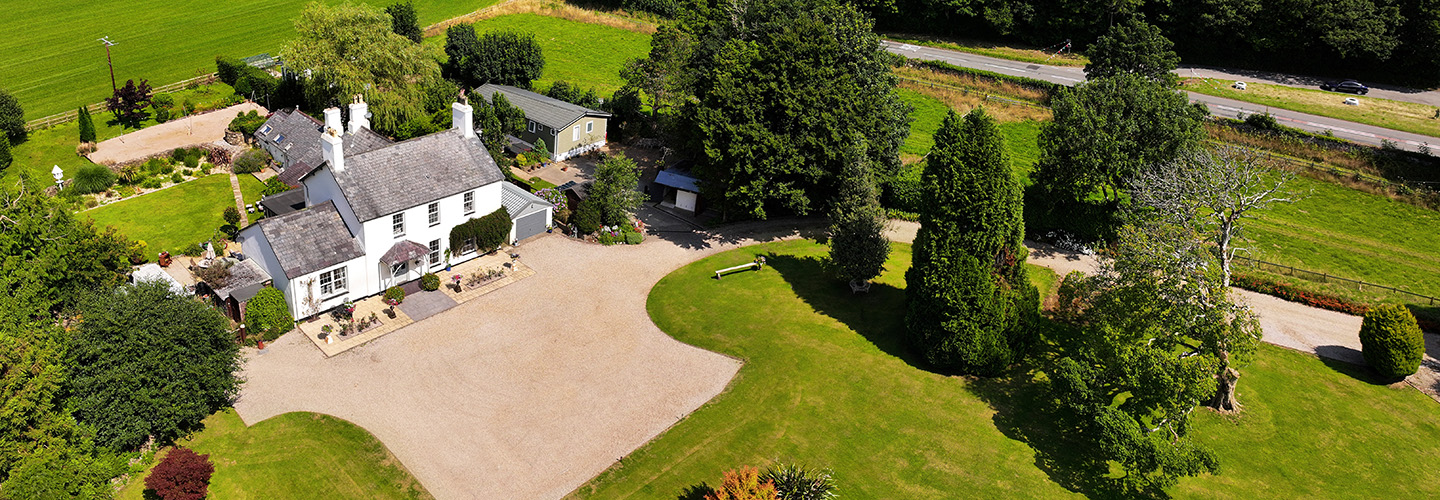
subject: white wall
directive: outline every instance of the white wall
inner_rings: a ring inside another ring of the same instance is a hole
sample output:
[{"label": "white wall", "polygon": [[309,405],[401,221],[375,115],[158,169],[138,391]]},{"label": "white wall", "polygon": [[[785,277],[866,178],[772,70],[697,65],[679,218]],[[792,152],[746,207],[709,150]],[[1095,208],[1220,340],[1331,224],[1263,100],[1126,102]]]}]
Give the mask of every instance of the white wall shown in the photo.
[{"label": "white wall", "polygon": [[697,194],[693,192],[676,189],[676,197],[675,206],[680,209],[693,212],[696,210]]},{"label": "white wall", "polygon": [[287,302],[291,304],[291,313],[294,318],[300,318],[300,312],[289,299],[289,294],[288,290],[290,281],[286,276],[270,244],[263,234],[259,225],[252,225],[241,232],[238,238],[242,248],[242,253],[249,259],[253,260],[271,277],[273,286],[278,289],[287,292]]},{"label": "white wall", "polygon": [[[390,275],[390,266],[380,262],[380,258],[398,242],[408,240],[427,246],[434,240],[440,240],[440,259],[434,270],[443,269],[449,246],[449,234],[453,227],[469,219],[484,216],[501,207],[501,186],[498,181],[475,189],[475,211],[468,215],[463,212],[463,192],[438,200],[440,204],[440,223],[430,227],[428,220],[428,202],[402,211],[405,215],[405,234],[400,237],[393,237],[392,214],[387,214],[379,218],[363,222],[363,233],[370,236],[362,243],[366,253],[361,272],[365,273],[364,293],[357,294],[356,298],[383,292],[385,288],[394,284]],[[433,268],[422,265],[419,270],[412,265],[409,273],[401,282],[416,278]],[[450,263],[455,264],[474,258],[475,253],[450,257]]]},{"label": "white wall", "polygon": [[[322,300],[316,314],[322,314],[348,300],[355,300],[369,295],[356,288],[363,283],[358,279],[363,271],[364,257],[360,257],[343,263],[321,269],[315,272],[300,276],[290,281],[290,286],[283,288],[294,318],[299,319],[308,316],[309,311],[305,304],[306,299],[310,296],[313,282],[313,294]],[[346,267],[347,283],[348,292],[327,298],[320,298],[321,291],[319,280],[319,275],[341,267]]]}]

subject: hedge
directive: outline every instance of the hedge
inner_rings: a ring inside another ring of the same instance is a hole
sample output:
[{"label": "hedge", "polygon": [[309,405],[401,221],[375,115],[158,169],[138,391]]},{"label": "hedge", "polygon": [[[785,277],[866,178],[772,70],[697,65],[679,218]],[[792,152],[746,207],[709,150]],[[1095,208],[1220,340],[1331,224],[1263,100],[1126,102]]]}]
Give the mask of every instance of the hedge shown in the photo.
[{"label": "hedge", "polygon": [[292,328],[294,322],[292,318],[283,292],[271,286],[267,286],[258,291],[256,295],[246,302],[245,322],[253,332],[258,333],[266,340],[273,340]]},{"label": "hedge", "polygon": [[1324,309],[1360,316],[1365,315],[1370,309],[1369,305],[1356,303],[1339,297],[1305,291],[1288,285],[1273,282],[1254,276],[1236,274],[1231,277],[1231,284],[1236,287],[1278,297],[1286,300]]},{"label": "hedge", "polygon": [[911,60],[918,65],[941,71],[973,76],[1004,82],[1008,82],[1046,92],[1048,94],[1052,94],[1067,86],[1033,78],[1008,75],[994,72],[958,66],[941,61],[917,60]]},{"label": "hedge", "polygon": [[217,78],[228,85],[233,87],[248,65],[241,61],[232,57],[220,56],[216,56]]},{"label": "hedge", "polygon": [[467,241],[474,241],[477,251],[485,253],[497,248],[506,242],[509,236],[512,222],[507,210],[502,206],[494,212],[479,218],[473,218],[452,228],[449,238],[450,248],[452,255],[464,248]]}]

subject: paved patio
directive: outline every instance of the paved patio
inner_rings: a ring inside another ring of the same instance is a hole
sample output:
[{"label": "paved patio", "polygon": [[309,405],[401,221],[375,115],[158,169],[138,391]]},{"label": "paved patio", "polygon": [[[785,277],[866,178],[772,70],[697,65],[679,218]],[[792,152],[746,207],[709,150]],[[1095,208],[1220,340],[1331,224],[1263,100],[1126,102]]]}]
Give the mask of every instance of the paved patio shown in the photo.
[{"label": "paved patio", "polygon": [[421,321],[456,306],[458,302],[439,290],[425,291],[407,296],[405,300],[397,307],[414,321]]}]

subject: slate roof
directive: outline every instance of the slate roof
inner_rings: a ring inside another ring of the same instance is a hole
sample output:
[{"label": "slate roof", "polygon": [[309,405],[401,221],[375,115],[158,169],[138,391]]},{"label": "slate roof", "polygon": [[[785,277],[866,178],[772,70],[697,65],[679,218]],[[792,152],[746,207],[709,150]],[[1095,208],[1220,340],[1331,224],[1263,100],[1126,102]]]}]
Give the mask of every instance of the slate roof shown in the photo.
[{"label": "slate roof", "polygon": [[[324,123],[298,110],[282,110],[273,114],[255,134],[257,140],[271,144],[284,151],[288,161],[283,165],[282,180],[291,185],[298,185],[298,180],[322,163],[321,136]],[[389,139],[368,128],[362,128],[353,134],[343,134],[342,150],[347,157],[380,148],[393,143]]]},{"label": "slate roof", "polygon": [[304,208],[306,202],[303,189],[293,189],[281,193],[263,197],[258,203],[262,208],[274,215],[284,215]]},{"label": "slate roof", "polygon": [[339,186],[359,221],[368,221],[502,180],[503,175],[477,136],[467,139],[457,130],[452,129],[404,141],[357,155],[346,154],[343,170],[335,173]]},{"label": "slate roof", "polygon": [[264,218],[257,222],[273,250],[287,278],[291,279],[360,257],[365,253],[359,243],[350,232],[332,201],[327,201],[309,208],[279,216]]},{"label": "slate roof", "polygon": [[408,240],[403,240],[396,243],[384,254],[380,258],[380,262],[393,265],[398,262],[408,262],[430,253],[429,248],[419,243]]},{"label": "slate roof", "polygon": [[255,296],[272,278],[258,265],[254,259],[247,259],[234,264],[230,268],[230,275],[226,282],[225,286],[214,289],[217,296],[223,299],[232,297],[238,302],[244,302]]},{"label": "slate roof", "polygon": [[504,182],[502,186],[502,204],[506,209],[512,220],[543,210],[554,205],[547,201],[509,182]]},{"label": "slate roof", "polygon": [[585,116],[609,118],[611,114],[594,110],[529,91],[509,86],[486,84],[476,89],[488,103],[495,92],[502,92],[509,102],[525,112],[526,118],[554,129],[563,129]]}]

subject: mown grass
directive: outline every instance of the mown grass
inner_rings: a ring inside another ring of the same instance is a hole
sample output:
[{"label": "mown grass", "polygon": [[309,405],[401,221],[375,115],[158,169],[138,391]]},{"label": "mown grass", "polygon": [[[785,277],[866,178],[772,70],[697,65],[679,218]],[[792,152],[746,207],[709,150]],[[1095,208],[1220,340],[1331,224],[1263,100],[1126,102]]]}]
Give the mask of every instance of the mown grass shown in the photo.
[{"label": "mown grass", "polygon": [[[432,498],[375,437],[358,426],[330,416],[313,413],[289,413],[270,418],[247,428],[233,409],[226,409],[205,419],[204,430],[178,443],[208,456],[215,468],[209,487],[209,499],[312,499],[319,498],[426,499]],[[121,500],[139,500],[145,497],[144,478],[147,473],[132,478],[117,496]]]},{"label": "mown grass", "polygon": [[[214,57],[221,54],[242,57],[263,53],[277,54],[282,45],[294,35],[293,21],[310,0],[238,0],[223,2],[137,2],[114,0],[57,0],[38,2],[8,2],[0,30],[11,36],[0,37],[0,53],[8,55],[0,63],[0,86],[15,95],[25,107],[29,120],[101,101],[110,94],[110,79],[104,47],[94,40],[105,35],[118,44],[111,48],[116,80],[123,85],[126,79],[148,79],[155,87],[215,71]],[[494,4],[498,0],[415,0],[421,26]],[[362,3],[380,6],[391,4],[393,0],[357,0]]]},{"label": "mown grass", "polygon": [[[901,99],[912,107],[910,132],[900,149],[903,162],[912,163],[929,152],[934,143],[933,135],[938,129],[950,106],[933,96],[916,89],[903,86],[895,90]],[[1041,122],[1033,119],[1015,119],[1001,115],[999,126],[1005,138],[1007,148],[1017,175],[1023,184],[1029,185],[1029,175],[1039,158],[1038,138]],[[994,116],[997,104],[985,104],[986,111]],[[956,113],[967,113],[971,108],[961,107],[956,109]]]},{"label": "mown grass", "polygon": [[[1247,82],[1247,90],[1241,91],[1230,86],[1234,82],[1193,78],[1183,80],[1182,89],[1194,92],[1248,102],[1260,105],[1323,116],[1435,137],[1440,137],[1440,120],[1435,119],[1437,108],[1429,105],[1389,100],[1380,98],[1261,83]],[[1344,105],[1343,101],[1349,97],[1356,97],[1361,103],[1357,106]]]},{"label": "mown grass", "polygon": [[[33,180],[45,185],[52,181],[51,168],[58,165],[69,179],[81,166],[93,164],[89,160],[76,154],[79,138],[78,122],[73,120],[56,126],[31,132],[24,141],[15,145],[12,150],[14,157],[11,166],[0,172],[0,183],[10,188],[24,175],[30,176]],[[212,109],[235,91],[228,85],[218,82],[214,84],[171,93],[177,105],[187,100],[198,106]],[[91,115],[96,128],[97,141],[103,141],[137,130],[130,128],[123,128],[113,120],[113,115],[104,111]],[[141,123],[141,128],[157,124],[152,114],[150,118]]]},{"label": "mown grass", "polygon": [[[572,498],[675,498],[701,482],[715,485],[723,471],[745,465],[764,466],[779,459],[832,468],[845,498],[1054,498],[1104,495],[1097,479],[1065,467],[1067,460],[1082,452],[1058,437],[1069,431],[1051,420],[1044,381],[1023,368],[1007,377],[977,380],[932,373],[908,351],[903,332],[904,272],[909,265],[909,246],[897,244],[886,271],[867,296],[856,297],[823,271],[824,246],[808,241],[789,241],[742,248],[697,261],[665,277],[652,289],[647,307],[657,326],[680,341],[744,359],[745,364],[727,391],[577,491]],[[1243,372],[1239,390],[1246,411],[1234,420],[1198,410],[1193,434],[1219,453],[1222,474],[1189,479],[1172,490],[1178,498],[1429,497],[1440,493],[1427,465],[1440,456],[1440,406],[1412,389],[1375,385],[1354,368],[1328,365],[1311,356],[1266,346]],[[715,268],[748,261],[763,254],[771,265],[763,272],[743,273],[719,282],[709,278]]]},{"label": "mown grass", "polygon": [[[185,246],[211,238],[216,230],[224,224],[222,213],[226,206],[234,206],[234,197],[228,175],[221,173],[190,181],[80,213],[79,217],[90,217],[99,225],[107,225],[133,240],[145,241],[147,247],[144,255],[151,260],[162,250],[178,255]],[[242,176],[242,194],[247,183],[244,179],[249,178],[250,190],[258,192],[257,182],[251,175]]]},{"label": "mown grass", "polygon": [[1059,50],[1058,46],[1049,51],[1027,46],[1006,44],[967,39],[954,39],[912,34],[885,34],[884,38],[898,42],[966,52],[990,57],[1057,66],[1070,66],[1083,67],[1089,60],[1082,55],[1068,51],[1055,55],[1054,50]]},{"label": "mown grass", "polygon": [[[608,96],[624,84],[618,73],[628,59],[646,57],[650,48],[650,35],[608,26],[584,23],[560,18],[528,13],[522,13],[485,19],[474,24],[477,33],[504,29],[533,34],[541,46],[546,62],[542,78],[532,83],[535,88],[543,90],[556,81],[563,80],[586,89],[594,88],[601,96]],[[428,38],[425,43],[443,47],[444,36]]]}]

